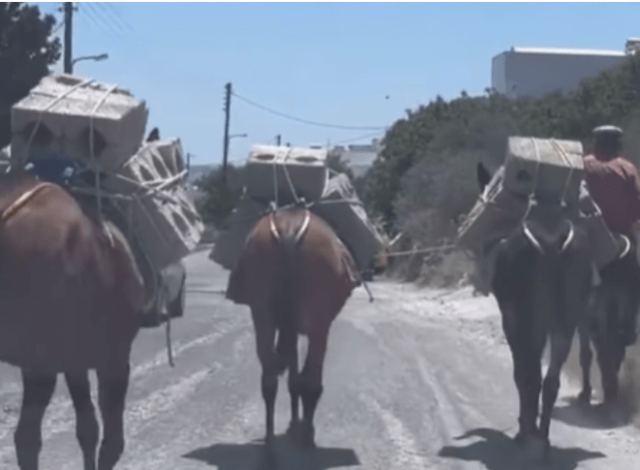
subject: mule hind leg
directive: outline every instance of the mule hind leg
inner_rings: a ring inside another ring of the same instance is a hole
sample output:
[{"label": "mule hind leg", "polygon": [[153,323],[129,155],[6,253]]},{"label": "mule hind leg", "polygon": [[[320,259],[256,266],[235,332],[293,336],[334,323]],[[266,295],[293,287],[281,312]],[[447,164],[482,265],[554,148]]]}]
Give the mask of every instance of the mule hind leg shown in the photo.
[{"label": "mule hind leg", "polygon": [[260,309],[260,310],[252,308],[252,317],[253,319],[257,354],[262,368],[261,387],[262,396],[265,404],[265,442],[268,444],[272,443],[275,435],[274,413],[278,387],[278,377],[280,370],[280,360],[275,347],[275,338],[276,330],[274,321],[269,311]]},{"label": "mule hind leg", "polygon": [[96,470],[96,455],[99,436],[99,427],[91,395],[88,370],[81,373],[65,374],[66,381],[76,414],[76,436],[82,451],[85,470]]},{"label": "mule hind leg", "polygon": [[303,406],[303,419],[301,423],[301,443],[307,447],[315,447],[315,441],[314,418],[318,403],[323,391],[323,383],[322,378],[324,362],[326,353],[329,329],[326,327],[315,331],[309,334],[309,340],[308,351],[304,366],[299,378],[298,384]]},{"label": "mule hind leg", "polygon": [[128,362],[117,367],[107,367],[98,369],[99,404],[101,412],[104,429],[98,460],[98,470],[112,470],[119,460],[124,450],[125,443],[124,434],[124,415],[125,403],[129,380],[130,369]]},{"label": "mule hind leg", "polygon": [[40,374],[22,369],[23,397],[19,421],[14,436],[18,465],[21,470],[38,470],[39,456],[42,445],[41,427],[44,414],[55,390],[56,380],[56,374]]},{"label": "mule hind leg", "polygon": [[593,353],[591,347],[591,339],[589,330],[590,326],[586,324],[580,326],[578,330],[579,343],[580,347],[580,363],[582,375],[582,389],[578,396],[578,402],[585,405],[590,405],[592,396],[591,373],[591,369],[593,358]]}]

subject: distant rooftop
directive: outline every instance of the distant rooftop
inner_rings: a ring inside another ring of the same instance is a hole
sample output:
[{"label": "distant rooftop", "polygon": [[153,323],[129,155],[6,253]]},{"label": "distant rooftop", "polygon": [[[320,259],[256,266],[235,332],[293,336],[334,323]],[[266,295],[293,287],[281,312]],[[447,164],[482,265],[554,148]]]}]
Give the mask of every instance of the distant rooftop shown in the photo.
[{"label": "distant rooftop", "polygon": [[614,50],[590,49],[553,48],[540,48],[518,47],[512,47],[511,50],[513,52],[527,54],[547,54],[570,55],[606,56],[618,56],[622,57],[626,55],[624,51]]}]

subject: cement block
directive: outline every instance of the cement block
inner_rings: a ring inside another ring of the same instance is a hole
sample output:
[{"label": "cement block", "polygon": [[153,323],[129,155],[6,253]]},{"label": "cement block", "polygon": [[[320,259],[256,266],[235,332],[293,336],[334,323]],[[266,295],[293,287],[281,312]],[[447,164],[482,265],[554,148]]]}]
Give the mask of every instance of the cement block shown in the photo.
[{"label": "cement block", "polygon": [[260,145],[254,145],[251,150],[249,159],[245,166],[245,182],[248,195],[265,202],[273,201],[277,198],[280,205],[293,202],[294,198],[289,181],[289,177],[298,197],[304,197],[307,202],[315,201],[321,198],[328,178],[328,171],[326,165],[327,151],[322,149],[296,148]]},{"label": "cement block", "polygon": [[42,79],[25,98],[14,105],[11,112],[12,128],[12,160],[18,165],[22,165],[29,159],[63,155],[80,160],[89,161],[91,156],[91,122],[93,122],[93,142],[94,154],[100,169],[114,172],[137,151],[143,140],[148,113],[145,103],[135,98],[127,91],[93,81],[83,84],[85,79],[67,75],[50,75]]}]

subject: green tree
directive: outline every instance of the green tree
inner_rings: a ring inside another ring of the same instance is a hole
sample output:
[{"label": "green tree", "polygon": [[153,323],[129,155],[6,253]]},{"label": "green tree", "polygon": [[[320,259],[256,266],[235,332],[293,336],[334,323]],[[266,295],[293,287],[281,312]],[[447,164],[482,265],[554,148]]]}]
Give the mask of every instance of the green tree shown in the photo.
[{"label": "green tree", "polygon": [[589,152],[591,141],[591,131],[595,126],[607,123],[620,125],[625,129],[626,149],[631,159],[640,158],[640,56],[631,56],[624,64],[580,84],[575,92],[564,94],[553,94],[537,99],[509,99],[488,88],[485,95],[472,97],[463,92],[459,98],[447,102],[438,96],[434,101],[409,111],[389,129],[383,141],[383,151],[371,170],[358,185],[368,210],[383,217],[387,228],[392,231],[402,230],[424,244],[455,234],[456,223],[472,205],[477,193],[475,182],[475,165],[480,160],[495,168],[503,162],[507,136],[514,135],[563,138],[582,141]]},{"label": "green tree", "polygon": [[42,77],[49,73],[49,66],[53,64],[59,59],[61,46],[58,38],[52,38],[52,32],[56,22],[55,18],[51,15],[42,15],[38,7],[20,3],[13,3],[1,2],[0,7],[0,147],[7,145],[10,140],[10,113],[12,105],[27,95],[30,89],[34,87]]}]

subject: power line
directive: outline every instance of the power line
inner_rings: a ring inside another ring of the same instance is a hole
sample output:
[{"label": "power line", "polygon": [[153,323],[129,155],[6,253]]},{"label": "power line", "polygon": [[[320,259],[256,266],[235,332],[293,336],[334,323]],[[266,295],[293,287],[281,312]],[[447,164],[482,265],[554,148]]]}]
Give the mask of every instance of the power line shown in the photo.
[{"label": "power line", "polygon": [[53,29],[51,34],[54,35],[58,33],[65,25],[65,21],[63,20],[59,22],[54,29]]},{"label": "power line", "polygon": [[258,103],[250,99],[237,94],[238,93],[233,92],[233,96],[246,103],[252,106],[277,116],[304,124],[320,127],[345,130],[384,130],[387,128],[380,126],[351,126],[338,124],[334,124],[323,122],[310,120],[294,116],[274,109]]},{"label": "power line", "polygon": [[127,27],[123,25],[123,23],[113,14],[113,10],[107,8],[105,4],[101,3],[95,3],[96,11],[99,11],[103,16],[106,22],[108,22],[113,28],[118,30],[119,33],[127,33]]},{"label": "power line", "polygon": [[376,137],[381,135],[382,134],[379,130],[377,132],[365,134],[360,136],[347,139],[334,142],[336,143],[334,144],[344,144],[353,142],[365,139]]},{"label": "power line", "polygon": [[128,30],[131,32],[135,32],[135,28],[127,20],[121,13],[119,9],[115,7],[112,3],[106,2],[108,3],[98,3],[98,5],[101,5],[112,12],[115,16],[118,22],[123,25],[124,29]]},{"label": "power line", "polygon": [[110,23],[106,21],[100,11],[99,12],[92,3],[87,2],[82,4],[88,8],[85,10],[89,17],[93,18],[95,24],[99,26],[103,31],[108,31],[108,33],[118,39],[121,33]]}]

